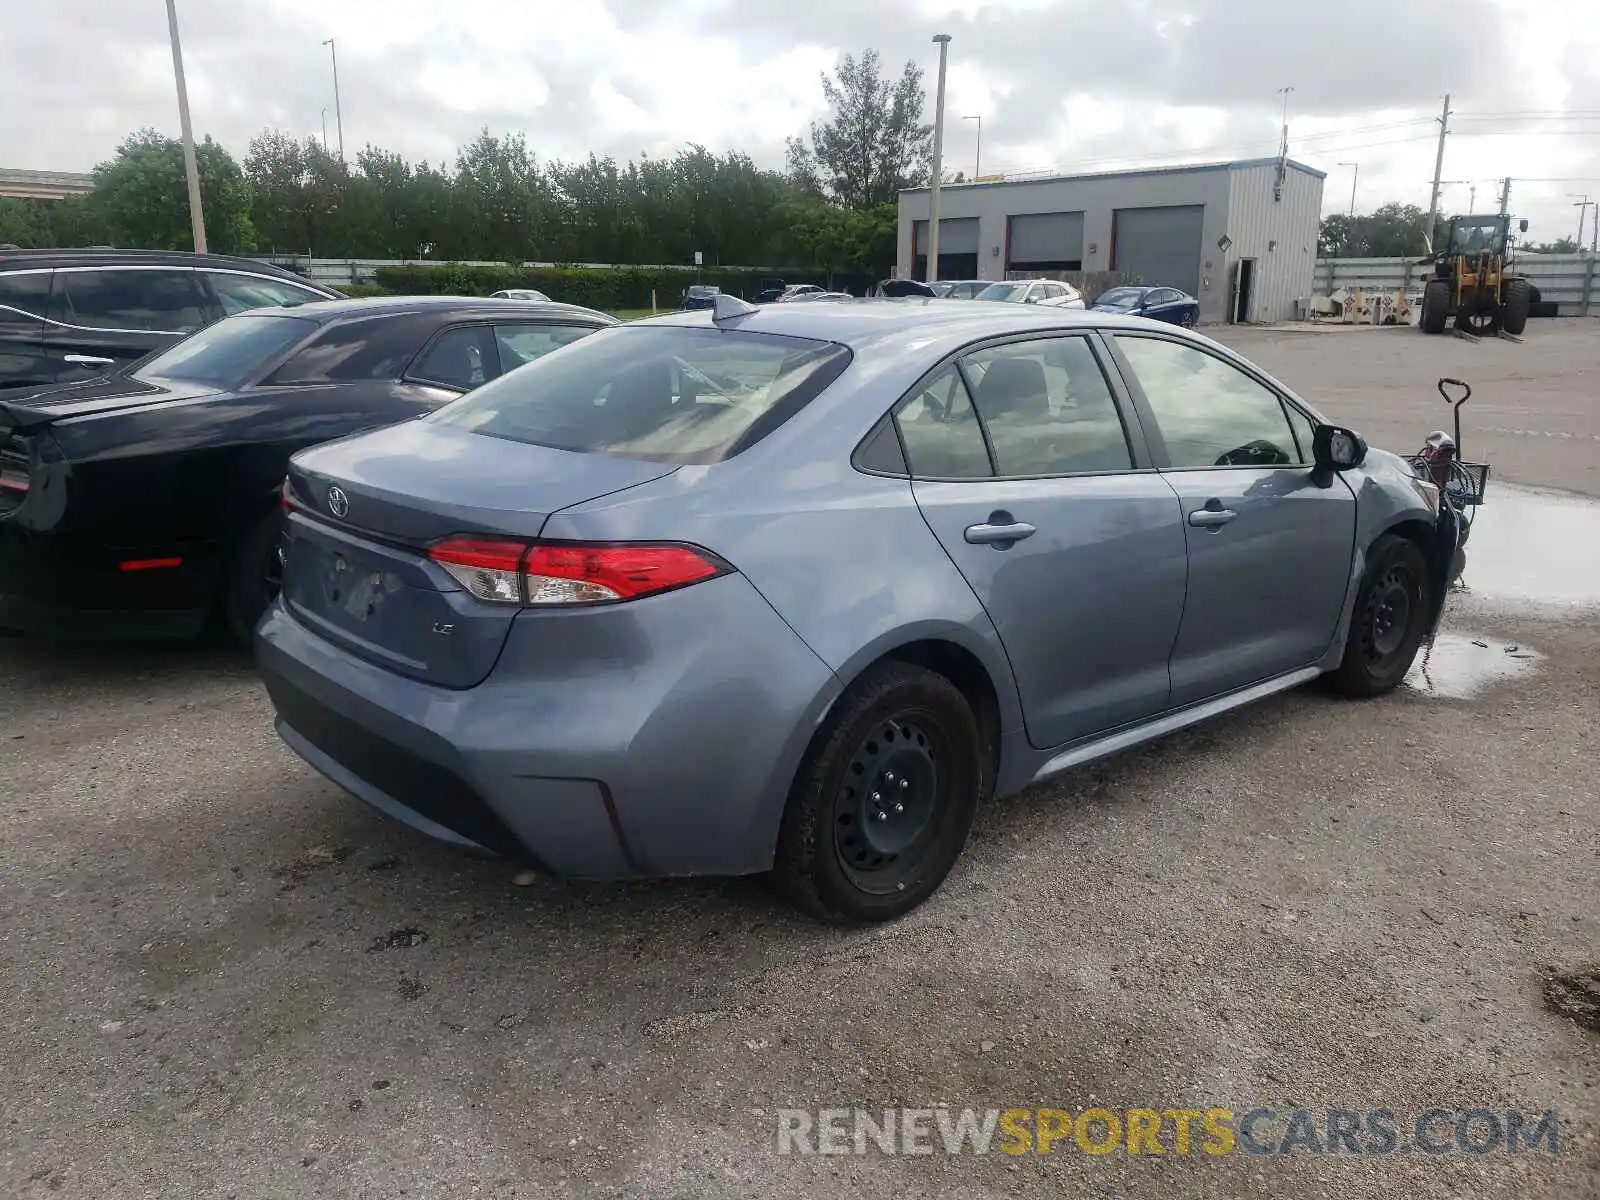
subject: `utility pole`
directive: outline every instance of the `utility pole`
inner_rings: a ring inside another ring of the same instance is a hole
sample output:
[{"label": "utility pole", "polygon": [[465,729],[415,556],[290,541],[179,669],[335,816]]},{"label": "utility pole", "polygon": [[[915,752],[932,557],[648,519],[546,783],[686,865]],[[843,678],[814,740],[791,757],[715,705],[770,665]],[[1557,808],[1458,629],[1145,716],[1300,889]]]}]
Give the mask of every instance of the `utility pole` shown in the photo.
[{"label": "utility pole", "polygon": [[1441,126],[1437,145],[1435,170],[1433,178],[1429,212],[1425,229],[1425,246],[1427,253],[1432,254],[1434,229],[1437,217],[1444,151],[1450,113],[1450,95],[1444,97],[1442,116],[1438,119]]},{"label": "utility pole", "polygon": [[1353,220],[1355,213],[1357,183],[1359,172],[1359,165],[1355,162],[1339,162],[1338,166],[1349,166],[1353,169],[1349,215],[1350,219]]},{"label": "utility pole", "polygon": [[335,97],[336,119],[337,130],[340,143],[340,160],[342,165],[345,160],[345,154],[342,130],[342,109],[340,101],[335,38],[326,39],[323,44],[328,46],[330,50]]},{"label": "utility pole", "polygon": [[175,0],[166,0],[170,39],[178,97],[182,145],[186,177],[194,247],[196,253],[203,254],[207,252],[207,248],[197,163],[187,94]]},{"label": "utility pole", "polygon": [[326,125],[326,105],[321,108],[321,117],[322,133],[324,145],[324,152],[327,153],[329,149],[327,128]]},{"label": "utility pole", "polygon": [[1468,213],[1476,213],[1475,195],[1476,197],[1476,185],[1469,185],[1469,200]]},{"label": "utility pole", "polygon": [[935,123],[933,149],[926,282],[931,283],[938,279],[939,263],[940,194],[942,179],[942,152],[946,83],[947,51],[951,37],[947,34],[939,34],[932,39],[939,47],[939,63],[937,83]]},{"label": "utility pole", "polygon": [[971,116],[964,116],[962,120],[971,120],[977,122],[974,181],[981,175],[981,114]]},{"label": "utility pole", "polygon": [[1499,212],[1501,216],[1507,215],[1509,208],[1509,200],[1512,181],[1511,177],[1505,177],[1502,182],[1502,186]]},{"label": "utility pole", "polygon": [[[1579,197],[1579,203],[1573,206],[1580,209],[1578,228],[1576,239],[1576,243],[1580,253],[1582,248],[1582,241],[1587,211],[1590,201],[1587,193],[1582,194],[1572,193],[1568,196]],[[1597,205],[1597,219],[1600,219],[1600,205]]]}]

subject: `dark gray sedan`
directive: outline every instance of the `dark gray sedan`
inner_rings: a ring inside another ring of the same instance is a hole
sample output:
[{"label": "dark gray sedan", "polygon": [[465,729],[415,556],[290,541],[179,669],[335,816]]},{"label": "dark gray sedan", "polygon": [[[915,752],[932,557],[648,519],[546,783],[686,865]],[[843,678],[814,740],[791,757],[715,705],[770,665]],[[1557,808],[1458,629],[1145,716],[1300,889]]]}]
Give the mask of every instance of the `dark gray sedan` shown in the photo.
[{"label": "dark gray sedan", "polygon": [[1325,421],[1306,401],[1214,341],[1150,322],[1062,308],[873,300],[759,307],[721,296],[712,312],[675,314],[596,332],[419,420],[297,454],[290,467],[286,583],[256,638],[281,737],[316,768],[376,808],[446,842],[500,853],[565,875],[599,878],[773,872],[789,896],[823,918],[871,922],[903,914],[935,892],[962,853],[978,803],[1320,677],[1350,696],[1379,696],[1400,683],[1437,611],[1439,494],[1402,460]]},{"label": "dark gray sedan", "polygon": [[1143,317],[1191,328],[1199,322],[1200,303],[1192,296],[1172,287],[1125,286],[1110,289],[1098,296],[1091,306],[1095,310]]}]

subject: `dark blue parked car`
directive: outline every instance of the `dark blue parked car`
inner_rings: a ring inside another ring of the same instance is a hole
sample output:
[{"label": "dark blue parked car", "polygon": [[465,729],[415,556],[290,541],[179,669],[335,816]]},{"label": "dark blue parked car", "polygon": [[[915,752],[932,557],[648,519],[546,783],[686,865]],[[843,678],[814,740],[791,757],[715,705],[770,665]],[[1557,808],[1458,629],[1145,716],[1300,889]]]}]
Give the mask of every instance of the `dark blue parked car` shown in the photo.
[{"label": "dark blue parked car", "polygon": [[1199,321],[1199,302],[1193,297],[1175,288],[1156,286],[1129,286],[1112,288],[1100,295],[1090,307],[1096,310],[1141,316],[1187,327],[1193,327]]},{"label": "dark blue parked car", "polygon": [[718,286],[696,284],[688,287],[684,292],[680,310],[710,309],[714,307],[716,297],[722,292]]}]

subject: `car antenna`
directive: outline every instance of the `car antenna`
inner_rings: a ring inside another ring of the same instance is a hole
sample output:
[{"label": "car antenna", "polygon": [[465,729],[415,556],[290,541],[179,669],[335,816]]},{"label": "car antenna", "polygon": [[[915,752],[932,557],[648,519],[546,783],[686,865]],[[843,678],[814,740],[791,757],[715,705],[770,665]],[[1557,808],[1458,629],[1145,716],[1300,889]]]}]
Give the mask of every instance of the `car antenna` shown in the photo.
[{"label": "car antenna", "polygon": [[758,312],[758,307],[728,293],[719,293],[713,299],[713,322],[718,325]]}]

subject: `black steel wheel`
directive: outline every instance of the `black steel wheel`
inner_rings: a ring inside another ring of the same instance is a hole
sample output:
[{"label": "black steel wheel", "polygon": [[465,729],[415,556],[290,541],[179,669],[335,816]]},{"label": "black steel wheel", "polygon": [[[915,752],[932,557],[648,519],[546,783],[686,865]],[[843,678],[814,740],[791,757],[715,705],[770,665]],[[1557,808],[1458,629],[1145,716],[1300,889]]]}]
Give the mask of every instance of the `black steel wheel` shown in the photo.
[{"label": "black steel wheel", "polygon": [[1380,695],[1392,690],[1404,679],[1427,632],[1431,617],[1431,584],[1425,555],[1412,541],[1393,535],[1384,535],[1369,549],[1367,566],[1352,613],[1345,651],[1339,667],[1327,677],[1330,685],[1343,694],[1364,698]]},{"label": "black steel wheel", "polygon": [[1502,313],[1498,303],[1492,295],[1480,294],[1464,299],[1457,313],[1457,329],[1477,337],[1489,337],[1497,334],[1501,326]]},{"label": "black steel wheel", "polygon": [[962,693],[944,676],[907,664],[887,661],[870,669],[838,702],[833,715],[817,735],[792,788],[778,843],[773,875],[780,888],[802,908],[828,921],[864,923],[894,919],[920,904],[939,888],[964,847],[978,802],[990,777],[976,719]]}]

